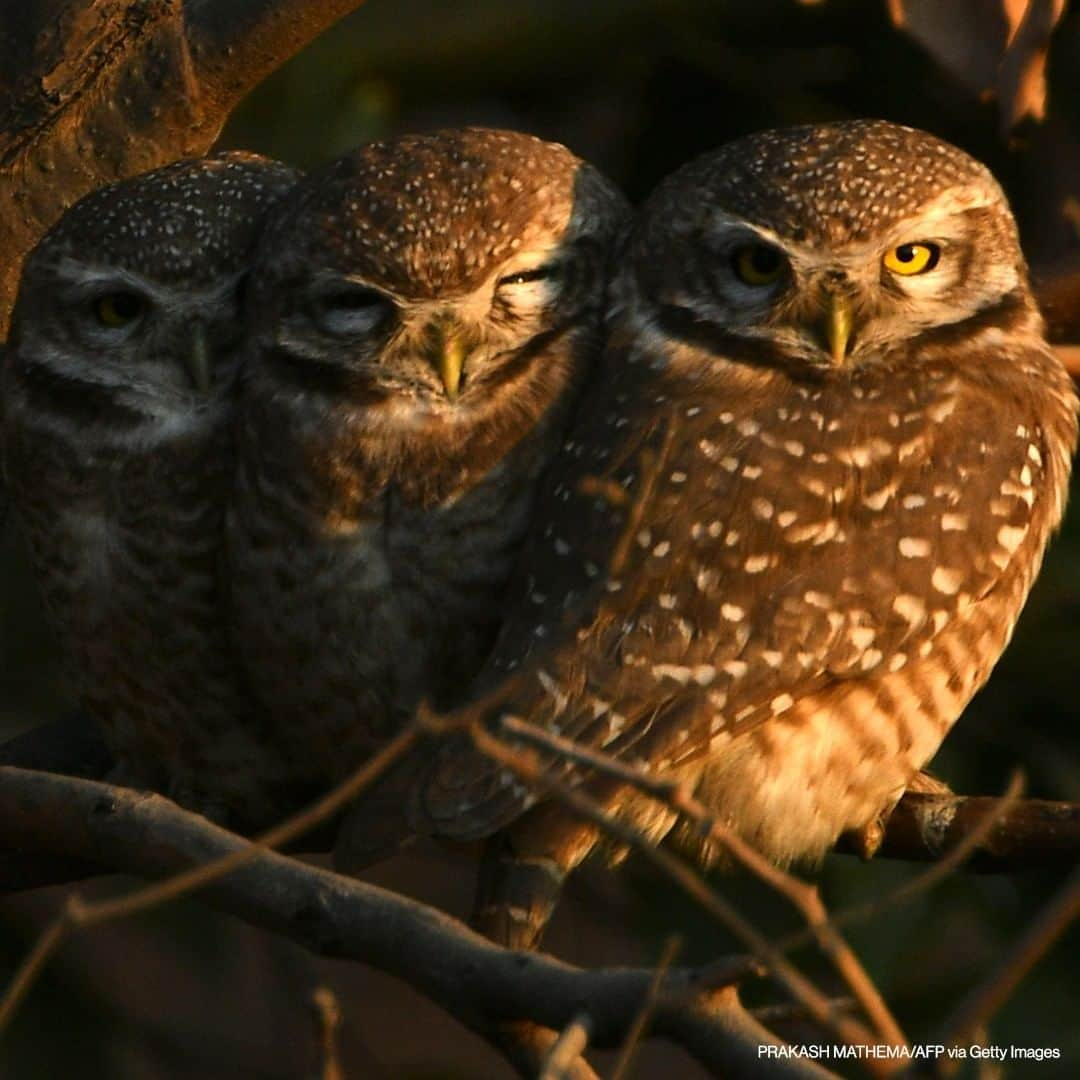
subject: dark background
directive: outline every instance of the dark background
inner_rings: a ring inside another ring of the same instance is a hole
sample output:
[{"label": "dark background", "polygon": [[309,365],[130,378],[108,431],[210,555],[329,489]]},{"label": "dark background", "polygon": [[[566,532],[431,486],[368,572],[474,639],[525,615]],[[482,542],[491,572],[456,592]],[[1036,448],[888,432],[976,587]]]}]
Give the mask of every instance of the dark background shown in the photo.
[{"label": "dark background", "polygon": [[[1003,30],[986,2],[987,17],[964,16],[932,52],[890,24],[883,0],[728,0],[577,0],[370,1],[269,79],[234,115],[221,144],[258,150],[309,168],[369,138],[466,123],[520,128],[564,143],[608,172],[635,201],[682,162],[737,135],[767,126],[871,115],[923,127],[956,143],[990,164],[1014,201],[1030,260],[1040,273],[1058,272],[1079,257],[1080,193],[1080,11],[1068,11],[1054,36],[1049,61],[1049,113],[1043,125],[1028,120],[1004,137],[999,108],[965,75],[981,52],[993,57]],[[480,1044],[398,983],[347,964],[316,963],[298,950],[187,903],[87,935],[66,946],[0,1046],[0,1077],[302,1077],[311,1041],[305,994],[320,979],[337,989],[346,1012],[345,1063],[350,1077],[495,1077],[509,1074]],[[1080,801],[1075,705],[1080,655],[1080,524],[1075,513],[1050,554],[1007,655],[935,760],[934,771],[962,793],[996,794],[1016,765],[1024,767],[1030,796]],[[957,875],[930,894],[851,932],[851,938],[914,1041],[920,1041],[1026,924],[1064,875],[1047,870],[1007,876]],[[632,864],[617,877],[593,867],[575,878],[551,940],[553,952],[575,962],[649,963],[673,928],[685,937],[681,961],[706,960],[737,946],[648,869]],[[0,735],[54,715],[67,701],[59,662],[14,539],[6,537],[0,558]],[[1065,1059],[1056,1064],[1010,1064],[1009,1076],[1080,1076],[1076,932],[1039,966],[991,1026],[991,1043],[1060,1047]],[[436,850],[391,863],[372,877],[465,913],[472,874],[472,852]],[[834,909],[881,894],[914,874],[913,867],[833,856],[819,873],[826,902]],[[0,976],[10,969],[60,895],[50,892],[0,902]],[[756,883],[728,874],[716,883],[766,930],[794,928],[798,919]],[[656,1048],[643,1055],[637,1076],[698,1076],[688,1058]],[[750,1002],[770,1000],[768,986],[749,986]],[[823,967],[809,954],[798,956],[814,974]]]}]

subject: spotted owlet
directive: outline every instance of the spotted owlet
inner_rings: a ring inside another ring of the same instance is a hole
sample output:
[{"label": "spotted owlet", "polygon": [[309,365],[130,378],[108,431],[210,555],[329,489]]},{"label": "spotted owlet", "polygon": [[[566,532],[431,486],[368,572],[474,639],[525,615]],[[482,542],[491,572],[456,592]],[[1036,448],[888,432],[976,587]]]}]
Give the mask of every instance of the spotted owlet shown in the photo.
[{"label": "spotted owlet", "polygon": [[[882,122],[859,121],[762,133],[743,138],[682,168],[660,186],[638,216],[613,292],[612,335],[595,379],[539,497],[523,582],[481,687],[515,672],[501,708],[626,761],[691,784],[722,820],[778,863],[821,858],[843,830],[866,828],[888,812],[931,756],[1005,648],[1063,507],[1076,431],[1076,401],[1069,378],[1045,342],[1012,217],[1000,188],[983,165],[931,135]],[[486,836],[511,823],[486,929],[516,945],[534,944],[562,877],[593,848],[596,833],[512,782],[465,747],[448,748],[414,801],[422,826],[455,836]],[[582,784],[605,805],[658,840],[674,826],[674,814],[611,782],[553,763],[553,774]]]},{"label": "spotted owlet", "polygon": [[225,503],[232,477],[229,426],[240,336],[239,289],[263,214],[298,178],[292,169],[253,155],[229,153],[179,163],[97,190],[73,206],[30,255],[24,268],[2,388],[5,470],[11,500],[51,617],[72,663],[74,680],[86,710],[99,721],[118,765],[118,779],[171,793],[186,803],[244,825],[270,816],[280,770],[260,736],[257,717],[228,644],[220,571]]},{"label": "spotted owlet", "polygon": [[[464,695],[487,653],[502,615],[502,596],[528,522],[537,475],[559,444],[568,408],[599,342],[609,247],[627,212],[622,198],[600,174],[564,148],[523,134],[465,128],[374,143],[353,151],[301,184],[271,217],[252,278],[254,319],[241,398],[238,481],[229,530],[238,642],[292,764],[315,782],[329,783],[364,760],[426,699],[443,707]],[[389,811],[363,815],[346,862],[364,862],[396,828]]]}]

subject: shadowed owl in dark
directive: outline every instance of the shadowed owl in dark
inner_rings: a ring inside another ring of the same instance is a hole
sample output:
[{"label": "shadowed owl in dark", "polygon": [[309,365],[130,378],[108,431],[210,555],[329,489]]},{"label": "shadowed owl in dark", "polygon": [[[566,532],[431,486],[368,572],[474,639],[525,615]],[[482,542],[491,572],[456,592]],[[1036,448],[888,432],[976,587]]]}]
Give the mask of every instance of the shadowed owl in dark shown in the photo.
[{"label": "shadowed owl in dark", "polygon": [[48,612],[68,654],[81,701],[101,726],[118,766],[116,778],[169,793],[189,805],[246,826],[272,817],[283,768],[268,745],[229,644],[221,563],[225,504],[231,485],[230,417],[242,328],[239,291],[263,214],[299,177],[288,167],[250,154],[228,153],[179,163],[95,191],[73,206],[32,252],[24,266],[2,386],[5,475],[14,515],[29,549]]},{"label": "shadowed owl in dark", "polygon": [[[1012,217],[999,186],[984,166],[936,137],[885,122],[859,121],[753,134],[689,164],[664,182],[640,212],[612,290],[611,337],[573,425],[542,486],[519,586],[480,692],[514,675],[497,708],[693,788],[717,816],[777,863],[820,859],[844,830],[869,829],[892,810],[1002,654],[1063,510],[1076,432],[1076,399],[1068,376],[1045,342]],[[495,837],[497,869],[480,916],[484,930],[516,946],[536,944],[563,876],[597,844],[597,832],[513,781],[465,744],[447,747],[413,800],[418,827],[458,837]],[[659,840],[675,826],[674,812],[622,786],[565,763],[550,762],[551,775],[582,786],[612,812]]]},{"label": "shadowed owl in dark", "polygon": [[[229,531],[238,643],[292,765],[316,782],[329,784],[361,763],[411,716],[421,699],[445,707],[464,697],[489,649],[503,613],[503,595],[530,517],[536,479],[556,447],[581,376],[598,347],[609,248],[627,213],[623,199],[599,173],[561,146],[512,132],[464,128],[377,142],[351,152],[301,184],[270,218],[252,279],[253,327],[247,349],[239,428],[240,466]],[[361,812],[343,861],[354,866],[395,843],[394,796],[387,795],[383,809]]]}]

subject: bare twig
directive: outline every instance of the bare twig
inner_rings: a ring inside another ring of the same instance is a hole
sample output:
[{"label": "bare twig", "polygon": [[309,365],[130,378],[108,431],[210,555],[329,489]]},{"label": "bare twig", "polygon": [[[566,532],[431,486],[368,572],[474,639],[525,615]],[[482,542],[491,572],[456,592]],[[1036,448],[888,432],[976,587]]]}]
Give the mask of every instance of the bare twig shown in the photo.
[{"label": "bare twig", "polygon": [[830,921],[817,889],[773,865],[711,813],[684,784],[661,779],[619,761],[609,755],[583,747],[514,717],[504,717],[501,725],[508,733],[526,743],[548,750],[624,781],[676,810],[695,825],[701,835],[724,849],[748,870],[786,898],[800,911],[823,952],[827,955],[858,1001],[881,1039],[894,1045],[906,1045],[906,1038],[868,974],[850,947]]},{"label": "bare twig", "polygon": [[1009,947],[980,984],[967,995],[944,1023],[935,1041],[944,1045],[968,1044],[977,1029],[984,1026],[1009,998],[1023,979],[1073,921],[1080,917],[1080,867],[1077,867],[1059,890],[1043,908],[1022,935]]},{"label": "bare twig", "polygon": [[338,1032],[341,1021],[341,1010],[337,997],[329,987],[319,986],[312,992],[311,1001],[315,1026],[315,1038],[317,1050],[317,1066],[312,1080],[345,1080],[345,1073],[341,1064],[338,1043]]},{"label": "bare twig", "polygon": [[[248,861],[224,877],[203,884],[202,897],[209,905],[292,940],[319,954],[360,961],[403,979],[485,1039],[499,1025],[521,1019],[560,1031],[581,1011],[592,1019],[592,1043],[601,1048],[621,1046],[655,975],[651,969],[581,970],[544,956],[521,954],[502,949],[440,912],[396,894],[258,847]],[[0,766],[0,844],[94,860],[113,870],[160,878],[252,847],[248,842],[161,797],[136,793],[97,782]],[[741,961],[698,969],[672,969],[665,983],[672,998],[660,1001],[653,1021],[653,1033],[676,1040],[716,1074],[744,1075],[758,1059],[759,1045],[778,1041],[744,1012],[734,995],[712,990],[745,966]],[[770,1061],[780,1077],[825,1077],[831,1075],[812,1062]]]},{"label": "bare twig", "polygon": [[[803,1006],[794,1002],[785,1002],[757,1007],[751,1010],[751,1014],[757,1019],[770,1025],[777,1023],[792,1023],[805,1022],[811,1019]],[[839,1011],[851,1011],[858,1008],[858,1003],[852,998],[835,998],[832,1003],[834,1008]]]},{"label": "bare twig", "polygon": [[[585,1075],[596,1077],[595,1072],[583,1061],[583,1055],[588,1045],[590,1024],[587,1014],[579,1014],[566,1026],[552,1045],[536,1080],[576,1080],[579,1076],[583,1080]],[[583,1068],[588,1072],[583,1075]]]},{"label": "bare twig", "polygon": [[609,1080],[627,1080],[636,1051],[646,1033],[662,991],[664,979],[682,945],[681,939],[677,936],[672,936],[666,941],[655,971],[654,979],[650,985],[648,996],[643,1003],[622,1047],[615,1065]]},{"label": "bare twig", "polygon": [[115,899],[86,904],[76,895],[71,895],[56,922],[44,931],[39,941],[20,967],[0,1002],[0,1032],[7,1025],[19,1004],[52,954],[72,930],[105,922],[144,910],[202,888],[254,860],[261,852],[287,843],[330,818],[362,792],[415,744],[421,731],[419,723],[412,723],[340,785],[314,804],[269,830],[246,847],[239,848],[217,859],[188,869],[162,882],[147,886]]},{"label": "bare twig", "polygon": [[[613,550],[608,567],[608,575],[615,579],[623,570],[635,537],[638,532],[646,510],[669,458],[678,426],[678,416],[672,411],[668,415],[665,422],[660,447],[654,452],[648,449],[642,450],[639,457],[640,477],[633,499],[627,508],[627,517],[618,542]],[[593,478],[586,477],[581,486],[598,482]]]},{"label": "bare twig", "polygon": [[[764,963],[772,976],[790,994],[805,1005],[817,1023],[847,1043],[869,1045],[875,1042],[873,1035],[854,1018],[833,1015],[828,999],[749,923],[684,863],[666,851],[653,845],[637,830],[616,819],[580,791],[550,777],[532,753],[518,753],[483,729],[478,723],[468,729],[478,749],[533,787],[557,799],[580,817],[595,824],[607,835],[617,839],[645,857],[688,893],[703,909],[721,922]],[[895,1070],[895,1062],[871,1059],[864,1062],[869,1070],[881,1076]]]}]

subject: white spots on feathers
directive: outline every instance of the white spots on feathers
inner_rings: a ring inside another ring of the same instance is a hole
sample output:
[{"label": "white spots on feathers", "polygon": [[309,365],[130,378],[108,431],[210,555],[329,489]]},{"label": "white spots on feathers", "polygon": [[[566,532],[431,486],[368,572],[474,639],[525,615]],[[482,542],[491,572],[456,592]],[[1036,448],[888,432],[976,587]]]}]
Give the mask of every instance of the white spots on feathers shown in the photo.
[{"label": "white spots on feathers", "polygon": [[933,571],[931,578],[931,584],[937,591],[949,596],[956,595],[964,581],[963,571],[957,569],[940,566]]},{"label": "white spots on feathers", "polygon": [[892,605],[892,610],[914,628],[921,625],[926,620],[926,607],[922,599],[912,594],[901,593],[894,598]]},{"label": "white spots on feathers", "polygon": [[929,556],[931,552],[931,545],[929,541],[923,538],[911,537],[902,537],[898,542],[897,547],[901,555],[906,558],[924,558]]},{"label": "white spots on feathers", "polygon": [[877,511],[882,510],[897,491],[897,482],[892,482],[862,497],[862,504],[868,508]]},{"label": "white spots on feathers", "polygon": [[1013,526],[1005,525],[998,530],[996,538],[998,544],[1011,555],[1017,550],[1027,534],[1028,526]]},{"label": "white spots on feathers", "polygon": [[670,664],[657,664],[652,666],[652,675],[657,679],[671,679],[684,686],[690,682],[693,676],[693,671],[690,667]]}]

